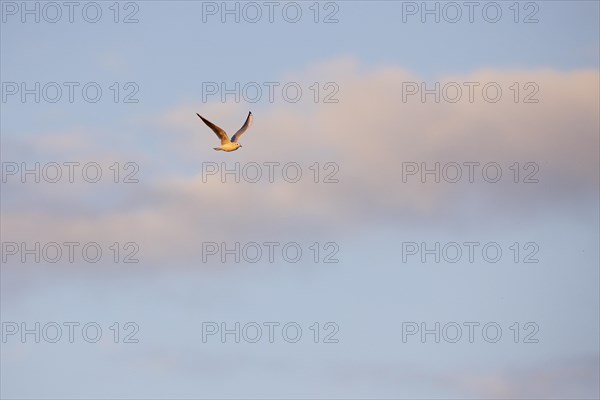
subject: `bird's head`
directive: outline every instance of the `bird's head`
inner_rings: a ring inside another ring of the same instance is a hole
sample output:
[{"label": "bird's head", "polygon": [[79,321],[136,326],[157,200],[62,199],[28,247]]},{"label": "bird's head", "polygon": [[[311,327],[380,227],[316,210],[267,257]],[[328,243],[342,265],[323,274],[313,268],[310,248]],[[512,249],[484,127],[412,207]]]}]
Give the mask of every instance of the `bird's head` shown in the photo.
[{"label": "bird's head", "polygon": [[242,145],[238,143],[236,143],[236,148],[238,148],[242,147]]}]

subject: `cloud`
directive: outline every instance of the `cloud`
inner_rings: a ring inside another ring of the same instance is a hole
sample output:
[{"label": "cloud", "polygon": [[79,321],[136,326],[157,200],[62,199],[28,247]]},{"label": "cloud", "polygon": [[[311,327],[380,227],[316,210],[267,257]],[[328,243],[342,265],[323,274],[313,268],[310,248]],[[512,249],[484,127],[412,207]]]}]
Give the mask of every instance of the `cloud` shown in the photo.
[{"label": "cloud", "polygon": [[600,372],[598,355],[594,356],[557,360],[550,361],[546,364],[527,368],[523,367],[507,370],[493,374],[468,374],[452,377],[453,384],[463,393],[470,393],[479,398],[533,399],[542,398],[551,399],[574,398],[598,398],[599,393],[598,378]]},{"label": "cloud", "polygon": [[[72,200],[94,194],[98,208],[72,207],[66,212],[57,212],[59,201],[43,203],[36,213],[16,200],[24,190],[44,196],[50,185],[38,185],[34,188],[10,183],[12,201],[4,204],[2,229],[7,240],[22,240],[36,236],[69,238],[76,235],[93,240],[136,240],[145,244],[153,259],[165,259],[175,254],[196,255],[198,242],[254,238],[259,228],[264,240],[288,235],[293,226],[295,235],[338,234],[377,224],[420,226],[424,224],[480,224],[481,217],[503,219],[508,215],[521,215],[528,219],[561,212],[569,218],[589,218],[589,207],[597,202],[598,178],[598,71],[514,70],[487,69],[460,76],[439,77],[440,87],[449,82],[479,82],[479,88],[492,81],[504,90],[501,101],[489,103],[476,91],[473,103],[466,94],[456,103],[433,101],[430,95],[423,104],[417,95],[402,101],[406,83],[423,81],[416,74],[396,66],[364,70],[354,59],[339,59],[285,76],[298,82],[335,81],[339,86],[339,103],[281,103],[256,105],[254,126],[243,138],[244,149],[228,155],[211,150],[218,139],[194,114],[199,111],[232,133],[241,125],[248,108],[247,104],[193,103],[177,104],[152,120],[157,148],[130,149],[119,157],[140,160],[140,170],[148,169],[140,183],[126,188],[77,185],[66,188]],[[418,175],[408,177],[408,183],[402,182],[402,169],[405,162],[424,163],[429,167],[458,163],[464,176],[459,183],[421,183]],[[92,156],[89,132],[84,140],[74,132],[46,136],[43,142],[68,142],[64,158],[77,153],[77,146],[89,157],[106,160],[113,153],[105,141]],[[254,163],[262,167],[263,178],[258,183],[236,182],[230,174],[226,183],[220,183],[219,174],[202,177],[207,162],[230,169]],[[468,183],[465,162],[498,163],[504,175],[499,183],[486,183],[478,166],[474,183]],[[319,161],[320,179],[324,179],[326,162],[336,163],[338,183],[314,183],[314,171],[309,168]],[[519,162],[520,180],[533,169],[525,169],[526,162],[536,163],[538,183],[513,183],[512,165]],[[303,178],[297,183],[288,183],[282,176],[281,167],[293,161],[302,167]],[[536,83],[538,103],[522,103],[528,81]],[[265,162],[279,162],[274,183],[267,182]],[[40,142],[19,143],[22,152],[40,154]],[[509,89],[517,81],[520,88],[519,103],[514,102],[514,91]],[[60,146],[51,149],[60,158]]]}]

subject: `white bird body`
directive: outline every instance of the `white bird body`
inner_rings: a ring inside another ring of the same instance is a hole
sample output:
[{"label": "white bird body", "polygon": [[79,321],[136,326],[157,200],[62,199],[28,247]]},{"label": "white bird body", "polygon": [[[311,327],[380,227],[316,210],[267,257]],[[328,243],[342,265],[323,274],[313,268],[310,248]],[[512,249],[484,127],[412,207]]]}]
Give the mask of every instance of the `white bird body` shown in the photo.
[{"label": "white bird body", "polygon": [[252,124],[253,117],[250,111],[243,126],[234,134],[230,140],[226,132],[222,129],[216,125],[204,118],[199,114],[197,113],[198,117],[210,128],[214,131],[217,136],[221,141],[221,146],[213,149],[216,150],[221,150],[227,152],[231,152],[236,150],[242,146],[238,142],[239,139],[246,131]]},{"label": "white bird body", "polygon": [[227,152],[229,152],[237,150],[237,149],[242,146],[238,143],[229,142],[224,144],[219,147],[215,147],[214,150],[221,150]]}]

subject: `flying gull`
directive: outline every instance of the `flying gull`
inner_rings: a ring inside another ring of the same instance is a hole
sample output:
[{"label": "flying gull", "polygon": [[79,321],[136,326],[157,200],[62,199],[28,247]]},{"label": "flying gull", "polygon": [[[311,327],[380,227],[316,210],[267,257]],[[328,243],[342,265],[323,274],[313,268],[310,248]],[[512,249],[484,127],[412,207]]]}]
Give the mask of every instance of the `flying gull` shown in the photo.
[{"label": "flying gull", "polygon": [[221,141],[221,147],[214,148],[214,150],[220,150],[228,152],[234,151],[243,146],[238,143],[239,138],[245,133],[252,123],[253,117],[251,112],[249,112],[246,120],[243,126],[234,134],[230,140],[226,132],[221,128],[204,118],[199,114],[197,113],[198,117],[209,127],[214,131]]}]

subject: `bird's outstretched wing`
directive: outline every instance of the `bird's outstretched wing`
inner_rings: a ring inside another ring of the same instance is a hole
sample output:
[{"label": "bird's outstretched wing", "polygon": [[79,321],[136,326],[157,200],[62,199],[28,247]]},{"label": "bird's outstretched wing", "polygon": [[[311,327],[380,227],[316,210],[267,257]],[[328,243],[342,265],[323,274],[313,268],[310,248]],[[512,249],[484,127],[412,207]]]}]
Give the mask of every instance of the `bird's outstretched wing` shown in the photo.
[{"label": "bird's outstretched wing", "polygon": [[239,139],[246,131],[251,125],[253,120],[253,117],[251,112],[249,112],[249,113],[246,120],[244,124],[233,136],[231,140],[233,143],[238,142]]},{"label": "bird's outstretched wing", "polygon": [[201,116],[201,115],[197,113],[198,117],[209,127],[214,131],[221,141],[221,145],[223,145],[230,142],[229,138],[224,130],[219,127]]}]

